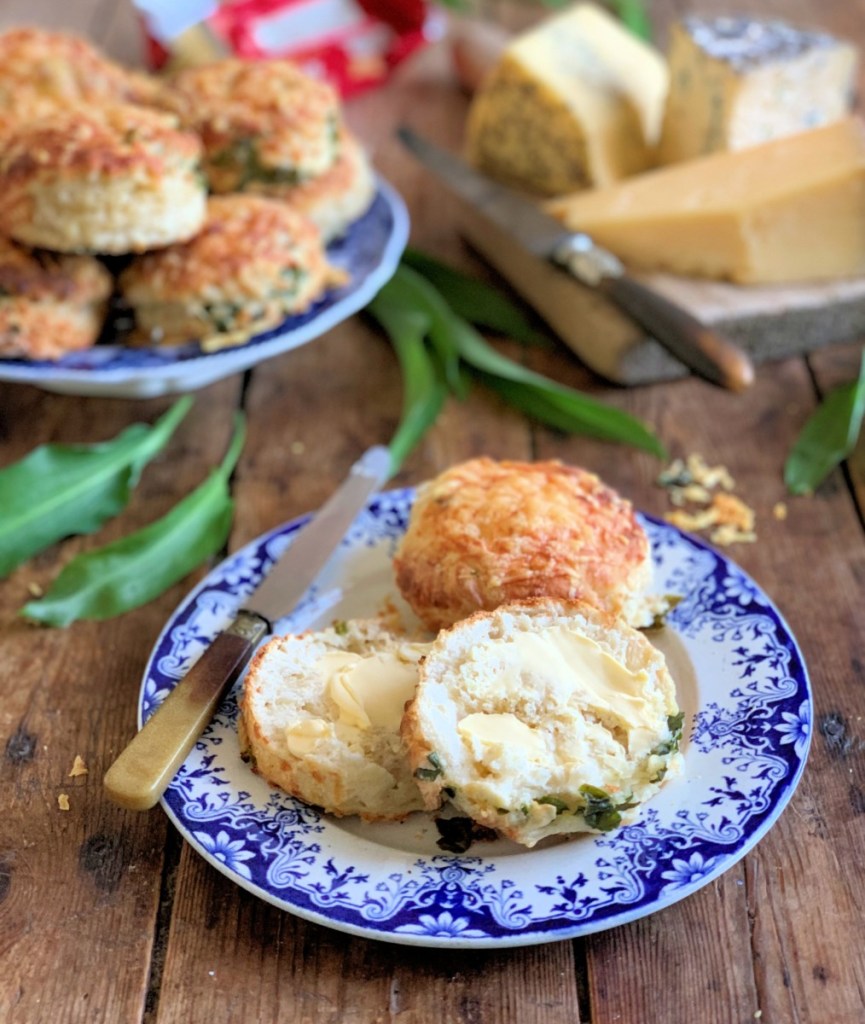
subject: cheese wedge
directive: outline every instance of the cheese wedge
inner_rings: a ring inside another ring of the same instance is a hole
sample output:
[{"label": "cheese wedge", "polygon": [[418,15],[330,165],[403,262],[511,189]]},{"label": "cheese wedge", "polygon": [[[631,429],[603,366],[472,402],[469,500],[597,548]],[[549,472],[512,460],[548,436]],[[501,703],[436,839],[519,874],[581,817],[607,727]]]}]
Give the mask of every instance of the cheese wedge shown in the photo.
[{"label": "cheese wedge", "polygon": [[852,116],[826,126],[737,152],[724,152],[649,172],[606,189],[575,193],[546,203],[547,209],[570,229],[584,231],[627,263],[646,268],[746,283],[785,282],[845,277],[865,273],[865,123]]},{"label": "cheese wedge", "polygon": [[710,17],[690,16],[672,27],[669,47],[670,83],[658,160],[663,163],[690,159],[721,149],[739,149],[826,124],[849,114],[852,106],[858,55],[854,46],[822,32],[801,30],[780,21],[740,17]]},{"label": "cheese wedge", "polygon": [[474,98],[468,117],[466,148],[468,160],[489,176],[540,195],[557,195],[580,187],[608,184],[649,167],[659,135],[668,78],[662,55],[630,33],[615,19],[595,4],[583,3],[545,21],[510,44]]}]

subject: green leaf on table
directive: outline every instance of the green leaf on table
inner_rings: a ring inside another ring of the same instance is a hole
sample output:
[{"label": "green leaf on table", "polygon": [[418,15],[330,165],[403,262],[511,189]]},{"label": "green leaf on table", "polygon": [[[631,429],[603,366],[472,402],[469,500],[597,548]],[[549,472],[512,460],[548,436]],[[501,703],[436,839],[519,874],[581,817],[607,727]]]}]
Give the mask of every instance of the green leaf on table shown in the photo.
[{"label": "green leaf on table", "polygon": [[652,28],[645,3],[641,0],[611,0],[611,6],[621,21],[633,34],[642,39],[648,41],[652,40]]},{"label": "green leaf on table", "polygon": [[402,367],[405,392],[402,419],[390,451],[396,467],[435,420],[449,389],[462,399],[467,394],[467,369],[498,392],[507,402],[557,429],[633,445],[664,459],[666,452],[660,440],[637,419],[520,365],[494,349],[466,319],[454,312],[433,284],[413,268],[401,264],[367,309],[382,324],[392,340]]},{"label": "green leaf on table", "polygon": [[507,298],[497,289],[457,270],[420,251],[409,248],[404,253],[402,258],[404,263],[419,273],[436,288],[449,305],[452,311],[477,326],[483,327],[527,344],[536,344],[548,342],[547,336],[535,328],[521,309]]},{"label": "green leaf on table", "polygon": [[390,338],[400,364],[403,383],[402,415],[396,431],[390,442],[391,473],[396,473],[406,458],[436,419],[445,401],[447,388],[426,348],[424,340],[430,328],[430,318],[426,313],[393,301],[385,287],[367,307],[369,313],[379,322]]},{"label": "green leaf on table", "polygon": [[485,341],[469,324],[462,321],[455,325],[454,340],[462,360],[486,376],[487,383],[494,387],[508,402],[530,415],[559,429],[632,445],[662,458],[666,457],[665,449],[659,439],[638,420],[619,410],[604,404],[528,369],[504,356]]},{"label": "green leaf on table", "polygon": [[232,443],[220,466],[196,489],[158,520],[120,540],[76,557],[64,568],[43,598],[26,604],[21,611],[22,616],[53,626],[65,626],[79,619],[104,620],[140,606],[154,599],[220,549],[228,537],[233,516],[233,503],[229,489],[229,478],[242,450],[245,434],[244,420],[238,413]]},{"label": "green leaf on table", "polygon": [[178,401],[153,426],[135,423],[111,441],[93,444],[68,445],[52,444],[40,446],[16,463],[0,471],[0,578],[30,557],[66,536],[91,533],[125,507],[144,467],[166,444],[192,404],[192,397],[186,396]]},{"label": "green leaf on table", "polygon": [[407,266],[401,265],[379,293],[394,305],[409,310],[417,310],[425,316],[427,325],[426,334],[434,349],[443,369],[444,379],[450,391],[461,399],[467,397],[468,383],[461,371],[459,353],[454,336],[455,315],[437,289],[421,275]]},{"label": "green leaf on table", "polygon": [[806,422],[787,458],[784,469],[784,480],[789,491],[794,494],[812,494],[834,468],[846,458],[856,445],[865,412],[865,353],[863,353],[858,378],[831,391]]}]

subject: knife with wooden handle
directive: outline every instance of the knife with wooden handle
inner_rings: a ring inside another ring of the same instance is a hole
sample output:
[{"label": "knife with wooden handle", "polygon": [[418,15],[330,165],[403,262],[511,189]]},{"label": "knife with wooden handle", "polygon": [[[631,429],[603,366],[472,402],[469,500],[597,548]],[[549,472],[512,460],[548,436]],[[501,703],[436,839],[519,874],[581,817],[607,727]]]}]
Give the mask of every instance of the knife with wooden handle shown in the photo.
[{"label": "knife with wooden handle", "polygon": [[218,635],[191,670],[177,685],[109,768],[103,779],[105,791],[111,800],[130,810],[147,810],[156,804],[215,712],[224,694],[241,674],[260,640],[271,630],[272,624],[290,612],[314,581],[373,492],[387,480],[392,469],[389,449],[378,446],[369,449],[352,467],[347,478],[286,549],[228,627]]},{"label": "knife with wooden handle", "polygon": [[[398,130],[399,138],[414,155],[478,215],[469,219],[470,238],[489,260],[509,278],[516,289],[522,292],[549,323],[560,332],[568,330],[560,288],[550,287],[501,243],[503,239],[534,257],[563,270],[582,285],[594,290],[648,331],[671,354],[693,372],[715,384],[738,391],[747,388],[755,379],[751,358],[735,343],[679,306],[632,277],[616,256],[596,244],[587,234],[570,232],[533,202],[479,174],[458,158],[403,127]],[[482,220],[491,226],[492,232],[481,229]]]}]

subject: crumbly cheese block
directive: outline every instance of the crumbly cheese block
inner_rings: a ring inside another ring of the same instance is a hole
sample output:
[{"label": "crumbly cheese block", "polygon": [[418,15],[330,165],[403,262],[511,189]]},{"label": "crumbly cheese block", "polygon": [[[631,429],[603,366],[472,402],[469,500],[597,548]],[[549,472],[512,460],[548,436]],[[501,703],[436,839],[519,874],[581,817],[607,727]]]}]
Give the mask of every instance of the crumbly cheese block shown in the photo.
[{"label": "crumbly cheese block", "polygon": [[825,33],[800,30],[782,22],[742,17],[707,17],[691,16],[672,26],[669,49],[670,83],[658,160],[663,163],[686,160],[721,149],[737,150],[825,124],[848,115],[852,107],[857,61],[856,48]]},{"label": "crumbly cheese block", "polygon": [[549,19],[512,41],[475,97],[469,113],[467,133],[467,157],[475,166],[492,177],[541,195],[553,195],[591,185],[604,185],[644,169],[650,164],[660,128],[667,85],[666,63],[659,53],[624,29],[617,20],[595,5],[583,3]]},{"label": "crumbly cheese block", "polygon": [[865,273],[865,123],[851,116],[827,126],[740,151],[718,153],[644,174],[609,188],[572,194],[546,203],[546,208],[573,230],[584,231],[632,265],[690,275],[731,280],[742,283],[772,283],[838,278]]}]

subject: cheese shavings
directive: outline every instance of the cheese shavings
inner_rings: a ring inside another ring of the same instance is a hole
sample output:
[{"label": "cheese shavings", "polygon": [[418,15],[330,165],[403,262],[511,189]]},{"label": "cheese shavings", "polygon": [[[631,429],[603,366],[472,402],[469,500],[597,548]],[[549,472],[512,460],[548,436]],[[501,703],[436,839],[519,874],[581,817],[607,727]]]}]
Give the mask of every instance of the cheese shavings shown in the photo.
[{"label": "cheese shavings", "polygon": [[677,459],[660,474],[657,483],[668,490],[670,501],[677,508],[665,516],[666,520],[681,529],[693,532],[708,531],[710,541],[720,546],[756,541],[755,514],[740,498],[731,493],[735,486],[735,481],[724,465],[709,466],[700,454],[694,452],[685,460]]}]

